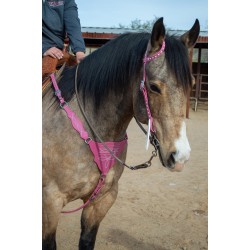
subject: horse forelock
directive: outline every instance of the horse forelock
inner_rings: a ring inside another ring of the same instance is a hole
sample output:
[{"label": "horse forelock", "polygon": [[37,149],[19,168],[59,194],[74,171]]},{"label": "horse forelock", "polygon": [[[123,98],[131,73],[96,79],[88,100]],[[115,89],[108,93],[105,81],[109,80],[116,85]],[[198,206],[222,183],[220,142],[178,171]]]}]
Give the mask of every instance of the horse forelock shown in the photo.
[{"label": "horse forelock", "polygon": [[190,65],[188,51],[184,44],[179,39],[174,36],[169,36],[167,33],[165,40],[166,44],[165,55],[168,66],[170,69],[176,80],[178,85],[182,86],[183,89],[185,94],[187,94],[188,90],[192,85],[192,81]]}]

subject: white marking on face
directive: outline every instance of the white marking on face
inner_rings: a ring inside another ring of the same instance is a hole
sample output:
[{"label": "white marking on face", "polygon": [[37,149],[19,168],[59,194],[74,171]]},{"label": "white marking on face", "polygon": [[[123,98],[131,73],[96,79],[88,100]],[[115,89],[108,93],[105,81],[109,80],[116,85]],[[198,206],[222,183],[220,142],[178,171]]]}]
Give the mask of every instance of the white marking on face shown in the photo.
[{"label": "white marking on face", "polygon": [[186,135],[186,125],[184,121],[183,122],[180,131],[180,136],[175,142],[176,153],[174,154],[173,155],[174,158],[176,162],[181,163],[182,163],[186,162],[189,158],[191,149],[189,144],[188,139]]}]

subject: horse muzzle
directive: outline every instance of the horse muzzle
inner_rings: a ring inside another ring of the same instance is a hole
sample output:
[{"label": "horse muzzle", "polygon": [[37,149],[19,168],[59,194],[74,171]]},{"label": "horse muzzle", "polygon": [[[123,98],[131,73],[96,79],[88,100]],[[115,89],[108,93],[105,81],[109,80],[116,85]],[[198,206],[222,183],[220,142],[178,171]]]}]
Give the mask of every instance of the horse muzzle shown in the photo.
[{"label": "horse muzzle", "polygon": [[185,160],[177,161],[176,159],[177,154],[176,152],[167,154],[164,158],[161,151],[161,148],[159,148],[159,157],[161,162],[163,166],[170,170],[172,172],[181,172],[184,168],[186,162],[188,161],[190,153],[188,153],[188,155]]}]

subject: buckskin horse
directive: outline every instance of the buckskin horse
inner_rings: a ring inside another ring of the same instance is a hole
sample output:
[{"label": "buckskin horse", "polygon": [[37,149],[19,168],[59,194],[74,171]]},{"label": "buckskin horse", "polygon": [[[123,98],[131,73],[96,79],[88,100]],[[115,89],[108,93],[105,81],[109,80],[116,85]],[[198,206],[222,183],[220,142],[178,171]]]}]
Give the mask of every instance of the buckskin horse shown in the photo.
[{"label": "buckskin horse", "polygon": [[[77,199],[83,199],[83,205],[75,210],[82,209],[79,249],[94,249],[97,231],[102,220],[115,201],[118,193],[118,181],[122,174],[125,166],[131,169],[143,168],[151,165],[151,160],[158,153],[163,166],[173,171],[182,169],[190,154],[190,146],[186,135],[185,116],[185,109],[187,93],[192,83],[192,78],[189,62],[188,49],[194,46],[199,34],[200,26],[197,19],[191,29],[179,37],[171,36],[166,34],[162,17],[155,22],[151,34],[147,32],[122,34],[88,56],[79,65],[63,69],[51,77],[51,84],[44,90],[42,99],[43,117],[43,210],[43,249],[56,249],[56,231],[60,213],[73,211],[64,211],[63,207],[68,203]],[[151,159],[144,164],[133,167],[126,165],[127,139],[126,129],[134,116],[139,123],[148,124],[147,138],[155,148]]]}]

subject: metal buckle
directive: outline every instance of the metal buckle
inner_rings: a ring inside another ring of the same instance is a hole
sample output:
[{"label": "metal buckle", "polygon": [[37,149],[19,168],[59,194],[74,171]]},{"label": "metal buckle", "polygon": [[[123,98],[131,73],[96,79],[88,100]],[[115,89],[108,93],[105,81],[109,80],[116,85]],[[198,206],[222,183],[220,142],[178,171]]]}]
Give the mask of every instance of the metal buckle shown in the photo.
[{"label": "metal buckle", "polygon": [[141,92],[144,88],[145,84],[144,85],[144,80],[141,80],[140,88]]},{"label": "metal buckle", "polygon": [[160,145],[159,141],[155,134],[153,132],[150,138],[150,141],[152,145],[153,145],[156,150],[158,150]]},{"label": "metal buckle", "polygon": [[89,141],[92,140],[89,136],[86,140],[84,140],[86,144],[89,144]]},{"label": "metal buckle", "polygon": [[61,96],[61,91],[59,89],[55,91],[54,94],[57,96]]},{"label": "metal buckle", "polygon": [[63,103],[60,103],[60,107],[63,109],[66,104],[68,107],[68,103],[64,101]]}]

